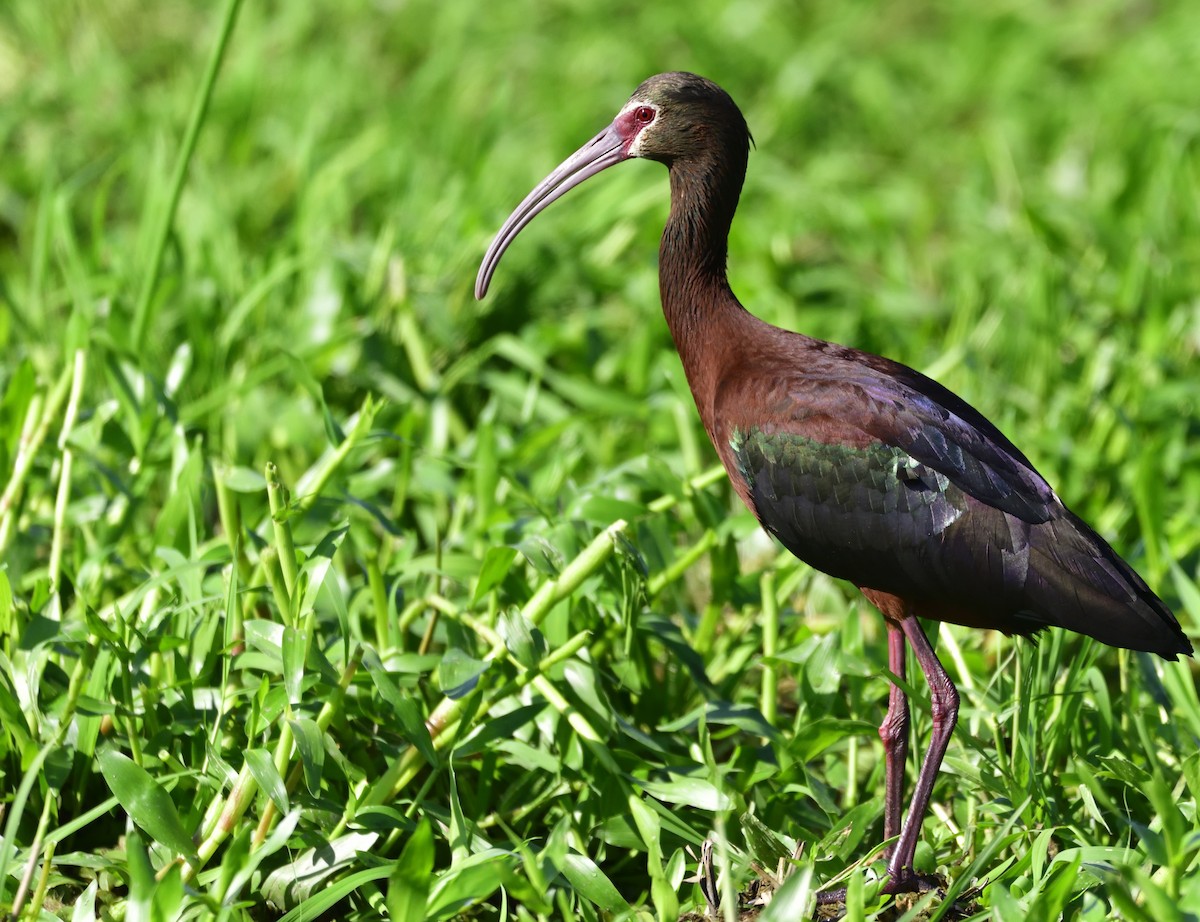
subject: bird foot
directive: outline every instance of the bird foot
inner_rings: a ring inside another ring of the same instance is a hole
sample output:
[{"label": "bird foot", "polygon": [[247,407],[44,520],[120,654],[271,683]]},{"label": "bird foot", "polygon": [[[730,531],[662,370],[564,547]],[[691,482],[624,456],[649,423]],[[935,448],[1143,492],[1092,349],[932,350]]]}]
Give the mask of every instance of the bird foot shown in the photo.
[{"label": "bird foot", "polygon": [[891,895],[914,893],[923,893],[933,890],[945,889],[946,881],[935,875],[922,875],[910,870],[905,870],[891,875],[881,891],[886,894]]},{"label": "bird foot", "polygon": [[[930,875],[921,875],[910,869],[906,869],[891,874],[881,890],[883,894],[894,895],[915,893],[919,894],[935,890],[944,890],[947,884],[942,878]],[[833,905],[846,902],[846,887],[818,893],[816,899],[818,905]]]},{"label": "bird foot", "polygon": [[828,905],[845,904],[847,891],[845,887],[840,889],[819,892],[816,896],[816,902],[818,906]]}]

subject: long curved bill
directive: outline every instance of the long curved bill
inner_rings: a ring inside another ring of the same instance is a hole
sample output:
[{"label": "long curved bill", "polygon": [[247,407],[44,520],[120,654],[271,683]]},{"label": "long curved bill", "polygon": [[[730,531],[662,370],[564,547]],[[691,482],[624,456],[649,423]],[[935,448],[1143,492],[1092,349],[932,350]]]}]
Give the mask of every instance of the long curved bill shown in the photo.
[{"label": "long curved bill", "polygon": [[476,279],[475,295],[478,300],[484,297],[503,253],[524,227],[540,212],[571,189],[605,169],[629,157],[625,152],[626,141],[614,122],[568,158],[531,191],[504,223],[486,252]]}]

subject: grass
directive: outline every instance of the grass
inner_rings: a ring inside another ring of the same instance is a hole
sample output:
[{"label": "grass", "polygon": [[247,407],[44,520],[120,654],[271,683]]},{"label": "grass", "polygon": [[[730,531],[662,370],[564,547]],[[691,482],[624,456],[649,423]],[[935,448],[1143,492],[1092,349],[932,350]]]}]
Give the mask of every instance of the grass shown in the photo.
[{"label": "grass", "polygon": [[[818,887],[847,880],[850,918],[888,918],[877,888],[886,650],[880,619],[849,588],[799,565],[762,536],[718,472],[658,313],[654,254],[668,196],[660,166],[626,164],[540,217],[508,255],[485,303],[471,300],[473,274],[492,231],[535,181],[604,124],[645,75],[686,68],[717,78],[742,104],[758,143],[730,247],[731,279],[744,302],[769,321],[892,356],[933,374],[991,416],[1164,596],[1194,638],[1200,617],[1200,119],[1192,78],[1200,66],[1200,8],[1193,3],[923,3],[695,4],[472,3],[214,4],[10,0],[0,11],[0,562],[0,902],[22,918],[671,919],[706,909],[696,866],[709,841],[726,919],[753,879],[777,896],[762,918],[800,918]],[[1194,670],[1056,632],[1037,645],[943,626],[937,646],[963,693],[963,709],[917,857],[973,897],[975,919],[1200,919],[1200,707]],[[926,692],[915,689],[917,751],[928,733]],[[914,908],[904,918],[948,918],[949,904]]]}]

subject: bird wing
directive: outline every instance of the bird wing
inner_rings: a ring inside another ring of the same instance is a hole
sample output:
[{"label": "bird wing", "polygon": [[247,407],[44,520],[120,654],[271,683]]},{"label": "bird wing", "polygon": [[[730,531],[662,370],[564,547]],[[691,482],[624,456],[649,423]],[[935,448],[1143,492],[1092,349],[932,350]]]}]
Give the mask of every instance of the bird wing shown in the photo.
[{"label": "bird wing", "polygon": [[921,596],[943,593],[953,584],[1019,592],[1027,576],[1029,527],[1054,519],[1063,509],[1052,490],[1017,449],[964,401],[912,370],[889,363],[886,377],[857,360],[799,374],[791,367],[776,377],[767,368],[752,376],[740,376],[718,391],[716,406],[718,448],[746,500],[764,526],[795,554],[825,572],[865,585]]},{"label": "bird wing", "polygon": [[862,394],[857,413],[851,412],[849,422],[880,442],[900,449],[917,461],[948,477],[957,488],[980,502],[1013,515],[1030,524],[1045,522],[1057,515],[1062,506],[1054,492],[1023,454],[989,421],[959,397],[933,381],[905,367],[905,378],[861,378],[855,383]]},{"label": "bird wing", "polygon": [[[769,373],[740,378],[717,394],[717,419],[735,420],[727,436],[743,448],[789,445],[789,463],[801,465],[820,462],[854,471],[895,485],[922,481],[940,492],[949,486],[987,506],[1001,510],[1033,525],[1057,517],[1062,507],[1053,490],[1018,449],[982,414],[938,383],[905,366],[867,354],[853,353],[853,361],[839,362],[818,372],[798,373],[791,368],[777,377]],[[758,407],[758,413],[732,412],[744,407]],[[948,479],[940,485],[933,474]]]},{"label": "bird wing", "polygon": [[1026,458],[992,424],[960,398],[915,371],[876,357],[854,352],[850,362],[829,358],[800,373],[794,361],[777,373],[766,367],[728,379],[715,393],[712,434],[733,482],[765,528],[794,554],[824,572],[901,598],[925,616],[1025,635],[1054,624],[1121,646],[1173,656],[1192,647],[1168,608],[1104,540],[1066,508]]}]

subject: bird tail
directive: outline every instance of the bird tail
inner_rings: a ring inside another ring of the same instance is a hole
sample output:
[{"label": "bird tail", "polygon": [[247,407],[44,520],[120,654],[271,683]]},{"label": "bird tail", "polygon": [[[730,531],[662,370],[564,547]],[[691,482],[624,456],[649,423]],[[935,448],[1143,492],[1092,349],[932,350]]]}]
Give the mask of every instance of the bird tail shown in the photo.
[{"label": "bird tail", "polygon": [[1194,649],[1172,612],[1127,563],[1093,530],[1067,509],[1063,515],[1029,528],[1030,554],[1025,590],[1030,604],[1055,624],[1092,637],[1110,645],[1155,653],[1172,661],[1180,654],[1191,655]]}]

